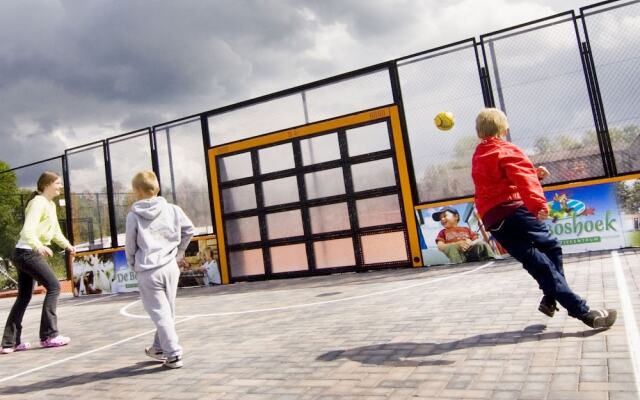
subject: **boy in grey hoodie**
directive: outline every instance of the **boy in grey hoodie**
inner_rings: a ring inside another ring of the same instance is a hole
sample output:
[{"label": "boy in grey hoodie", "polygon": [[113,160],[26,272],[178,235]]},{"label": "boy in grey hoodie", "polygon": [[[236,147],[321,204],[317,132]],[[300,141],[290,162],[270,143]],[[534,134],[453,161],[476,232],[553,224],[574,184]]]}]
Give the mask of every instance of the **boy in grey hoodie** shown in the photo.
[{"label": "boy in grey hoodie", "polygon": [[159,191],[158,179],[153,171],[143,171],[136,174],[131,181],[136,200],[127,216],[125,250],[127,263],[136,271],[141,300],[145,309],[156,326],[156,331],[152,347],[145,348],[145,353],[153,358],[164,362],[164,366],[171,368],[182,368],[182,349],[179,344],[175,326],[175,301],[180,272],[176,261],[184,258],[184,252],[194,234],[194,226],[180,207],[167,203],[165,199],[157,195]]}]

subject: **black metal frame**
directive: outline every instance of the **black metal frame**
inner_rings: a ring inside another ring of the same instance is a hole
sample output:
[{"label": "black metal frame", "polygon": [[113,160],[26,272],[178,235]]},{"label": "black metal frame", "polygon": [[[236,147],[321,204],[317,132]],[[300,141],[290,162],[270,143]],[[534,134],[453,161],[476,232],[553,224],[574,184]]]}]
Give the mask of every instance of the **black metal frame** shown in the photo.
[{"label": "black metal frame", "polygon": [[[196,123],[199,119],[202,138],[207,185],[209,196],[209,211],[212,227],[215,227],[215,218],[213,210],[213,203],[209,162],[208,151],[210,147],[208,123],[205,115],[202,113],[191,116],[184,117],[164,123],[155,125],[150,129],[150,139],[152,147],[152,164],[160,185],[160,195],[162,195],[162,182],[163,178],[160,169],[160,165],[157,145],[158,143],[157,137],[158,131],[165,131],[167,134],[167,144],[169,148],[169,163],[172,164],[171,152],[170,148],[171,146],[169,137],[171,128]],[[172,172],[170,172],[170,178],[172,182],[172,188],[175,187],[174,177]],[[176,202],[175,191],[172,191],[173,202]],[[208,235],[212,233],[206,233],[195,236],[198,237]]]},{"label": "black metal frame", "polygon": [[[208,111],[199,114],[203,120],[203,124],[209,133],[208,122],[209,118],[213,118],[218,115],[289,96],[296,94],[301,94],[304,103],[305,92],[321,87],[360,77],[366,75],[387,70],[390,78],[390,87],[392,96],[395,102],[397,98],[401,98],[401,96],[394,86],[393,75],[393,71],[396,67],[395,60],[391,60],[327,78],[283,90]],[[277,129],[257,135],[222,143],[213,143],[209,134],[208,141],[210,147],[240,142],[246,139],[264,136],[287,129],[293,129],[307,125],[310,123],[317,123],[333,119],[358,113],[367,110],[356,110],[348,114],[332,116],[321,120],[308,121],[307,109],[305,105],[304,109],[305,115],[305,123],[300,125]],[[401,124],[406,124],[404,121],[404,114],[401,112]],[[375,109],[385,105],[381,104],[369,109]],[[191,117],[186,117],[175,121],[179,121]]]},{"label": "black metal frame", "polygon": [[[593,62],[590,52],[588,36],[585,42],[581,42],[576,17],[575,12],[571,10],[511,27],[480,35],[480,44],[483,54],[483,59],[485,66],[489,65],[487,61],[485,42],[487,42],[486,38],[507,33],[511,31],[519,31],[504,35],[490,41],[491,42],[533,30],[542,29],[552,25],[569,22],[573,23],[575,34],[583,68],[584,77],[590,104],[600,150],[603,171],[603,175],[587,177],[575,180],[549,183],[543,186],[556,185],[571,182],[576,182],[616,176],[615,165],[612,166],[613,154],[606,124],[603,106]],[[492,102],[491,106],[495,107],[491,81],[489,75],[487,78]],[[500,107],[505,113],[503,101]],[[612,2],[621,0],[611,0]],[[531,25],[539,25],[534,27]]]},{"label": "black metal frame", "polygon": [[[70,243],[74,243],[74,234],[72,212],[71,200],[70,193],[70,179],[68,161],[66,155],[62,156],[63,172],[64,187],[65,199],[66,219],[67,229],[67,238]],[[68,278],[71,279],[71,277]]]},{"label": "black metal frame", "polygon": [[[0,175],[7,173],[14,173],[18,170],[35,166],[39,164],[55,161],[56,159],[60,159],[61,167],[61,175],[63,180],[65,200],[65,215],[66,213],[65,223],[67,227],[67,231],[69,231],[69,220],[70,212],[69,203],[66,197],[68,181],[68,176],[65,175],[66,162],[66,158],[64,155],[52,157],[41,161],[35,162],[12,168],[0,171]],[[23,209],[27,206],[22,202],[21,206]]]},{"label": "black metal frame", "polygon": [[[69,156],[75,154],[98,149],[102,147],[103,160],[105,171],[105,182],[107,190],[107,202],[109,218],[109,226],[111,231],[113,225],[115,225],[115,217],[113,212],[112,189],[113,191],[112,184],[110,177],[110,165],[108,161],[108,150],[106,144],[108,139],[104,140],[99,140],[83,145],[76,146],[65,150],[66,170],[67,176],[65,180],[65,195],[67,204],[71,204],[71,186],[70,177]],[[111,242],[109,248],[113,248],[115,243],[113,235],[114,235],[113,231],[110,232]],[[75,236],[72,234],[70,242],[75,245]],[[73,231],[73,217],[71,220],[71,231]],[[100,232],[101,238],[102,240],[102,232]]]},{"label": "black metal frame", "polygon": [[[51,157],[43,160],[0,171],[0,175],[17,171],[18,170],[31,167],[36,165],[53,161],[59,158],[61,166],[61,175],[63,180],[65,204],[65,218],[66,236],[70,243],[73,243],[72,211],[68,195],[69,191],[69,179],[67,161],[65,154],[59,156]],[[69,265],[70,258],[68,253],[65,252],[65,264]],[[26,207],[21,196],[21,207],[23,211],[23,219],[24,217],[24,208]],[[68,267],[67,270],[67,278],[69,281],[72,277]]]},{"label": "black metal frame", "polygon": [[585,6],[580,8],[581,15],[584,15],[584,10],[588,10],[605,6],[611,4],[618,3],[615,6],[593,12],[587,15],[591,15],[597,13],[604,12],[608,10],[627,6],[628,5],[640,2],[640,0],[606,0],[600,2]]},{"label": "black metal frame", "polygon": [[[261,96],[229,105],[209,110],[196,115],[202,115],[208,118],[220,114],[242,108],[276,99],[323,86],[335,83],[371,73],[377,72],[389,68],[393,65],[394,61],[388,61],[348,72],[286,89]],[[320,121],[313,121],[314,123]]]},{"label": "black metal frame", "polygon": [[212,226],[212,231],[215,232],[216,222],[214,211],[213,190],[211,184],[211,171],[209,159],[208,150],[211,147],[209,131],[208,122],[207,118],[202,114],[200,118],[201,125],[203,145],[204,159],[205,161],[206,179],[209,197],[209,210]]},{"label": "black metal frame", "polygon": [[[157,147],[158,143],[157,136],[159,129],[168,132],[171,128],[184,125],[195,122],[197,116],[193,116],[185,117],[161,124],[155,125],[151,128],[151,138],[150,140],[152,144],[152,156],[154,168],[160,187],[160,195],[163,195],[162,190],[162,184],[163,178],[160,171],[160,165],[158,151]],[[172,164],[171,155],[171,151],[169,150],[170,159],[169,160]],[[168,146],[170,149],[170,142],[168,139]],[[172,181],[173,177],[171,177]],[[175,196],[174,192],[173,196]]]},{"label": "black metal frame", "polygon": [[[472,48],[474,52],[484,103],[486,107],[493,107],[493,97],[491,87],[490,77],[485,67],[481,66],[478,51],[480,44],[476,42],[475,38],[470,38],[432,49],[416,53],[412,55],[403,57],[396,60],[396,72],[399,66],[409,64],[404,60],[415,60],[411,62],[419,62],[425,59],[441,56],[447,54]],[[437,199],[426,201],[421,201],[418,191],[412,153],[410,147],[409,135],[401,95],[401,90],[398,78],[398,100],[397,104],[400,111],[400,118],[405,149],[407,156],[407,166],[412,183],[411,188],[414,204],[417,206],[445,200],[454,200],[469,197],[468,193],[454,198]]]},{"label": "black metal frame", "polygon": [[[89,150],[89,146],[103,144],[105,160],[105,174],[107,179],[110,225],[115,224],[113,205],[112,183],[109,179],[109,153],[107,144],[117,138],[146,130],[150,132],[150,143],[153,168],[161,181],[158,157],[156,131],[165,128],[169,128],[184,121],[200,119],[207,172],[209,195],[211,191],[207,151],[212,145],[208,129],[208,118],[217,115],[293,94],[300,93],[304,96],[305,91],[359,76],[388,69],[393,99],[399,110],[402,133],[405,144],[404,150],[407,155],[409,175],[412,181],[411,191],[415,205],[454,200],[468,197],[468,195],[431,200],[427,202],[419,202],[406,121],[404,112],[401,87],[398,74],[398,66],[402,61],[426,55],[434,56],[449,51],[457,51],[456,47],[469,43],[474,49],[485,106],[494,107],[496,103],[493,94],[491,75],[487,69],[488,65],[484,43],[486,38],[550,21],[562,17],[573,20],[591,105],[606,177],[631,175],[640,171],[618,173],[615,163],[604,107],[592,54],[585,17],[592,14],[637,3],[639,0],[607,0],[580,8],[580,15],[576,16],[574,11],[569,11],[480,35],[480,43],[473,38],[460,41],[344,73],[225,106],[194,114],[135,131],[74,147],[65,150],[64,154],[10,169],[0,173],[6,172],[61,158],[64,174],[68,232],[69,239],[74,242],[71,215],[70,187],[68,155],[84,150]],[[582,19],[584,41],[581,42],[577,24],[578,18]],[[117,232],[112,229],[112,246],[117,245]],[[211,220],[215,227],[212,198],[210,199]],[[586,181],[598,177],[589,177],[570,182]],[[479,57],[478,47],[482,48],[482,64]],[[611,6],[602,10],[590,11],[603,6]],[[554,186],[562,182],[553,182]]]},{"label": "black metal frame", "polygon": [[[591,78],[591,89],[593,93],[593,112],[594,116],[597,120],[597,132],[599,136],[599,145],[601,142],[601,152],[607,159],[607,166],[609,170],[608,176],[621,176],[628,175],[640,172],[639,170],[622,173],[618,172],[612,143],[610,135],[603,101],[597,76],[597,71],[589,37],[586,17],[599,13],[618,8],[640,3],[640,0],[608,0],[580,8],[580,15],[579,17],[582,21],[582,26],[585,38],[581,49],[584,54],[587,69]],[[584,11],[609,5],[616,3],[616,5],[587,13]]]},{"label": "black metal frame", "polygon": [[[113,187],[113,174],[111,162],[111,152],[110,148],[111,144],[114,144],[148,135],[147,136],[152,144],[150,128],[144,128],[117,135],[110,138],[106,139],[104,147],[106,163],[105,161],[106,174],[108,177],[107,183],[108,199],[112,247],[118,247],[123,245],[118,242],[118,235],[116,219],[115,204],[115,195]],[[151,164],[153,169],[154,156],[151,153]],[[136,171],[130,171],[133,173]]]},{"label": "black metal frame", "polygon": [[[254,184],[257,205],[255,209],[226,213],[224,209],[224,200],[221,205],[223,218],[259,217],[260,241],[237,244],[228,244],[228,235],[225,235],[225,249],[228,255],[231,251],[261,249],[265,271],[264,275],[240,276],[230,276],[231,282],[324,274],[368,269],[373,268],[398,267],[411,265],[411,260],[402,195],[392,133],[390,123],[390,118],[386,117],[364,123],[316,133],[302,137],[280,141],[249,149],[217,156],[216,161],[219,170],[220,160],[225,157],[250,152],[253,176],[222,182],[218,175],[218,186],[220,191],[249,184]],[[407,260],[365,265],[359,237],[364,235],[404,231],[407,250]],[[401,223],[360,228],[357,218],[356,200],[379,197],[387,195],[398,195],[401,214]],[[396,186],[375,189],[354,193],[350,166],[366,162],[391,158],[393,164]],[[346,130],[386,122],[390,145],[390,149],[367,154],[348,157]],[[357,267],[316,268],[313,242],[341,238],[352,238]],[[347,230],[321,233],[312,233],[308,208],[339,203],[347,203],[351,229]],[[333,169],[341,168],[345,185],[345,194],[315,199],[306,199],[305,174]],[[340,159],[304,166],[299,141],[332,133],[338,136]],[[304,243],[307,253],[308,269],[303,271],[272,273],[269,248],[286,243],[291,245]],[[286,211],[301,210],[303,234],[299,236],[274,239],[268,239],[266,214]],[[262,183],[268,181],[296,176],[298,187],[298,201],[265,207]],[[284,170],[261,174],[259,162],[259,150],[291,142],[294,159],[294,167]],[[226,232],[226,223],[223,228]]]},{"label": "black metal frame", "polygon": [[[402,92],[399,75],[399,70],[400,64],[405,65],[415,62],[419,62],[425,59],[439,56],[473,47],[476,57],[476,64],[481,82],[481,86],[486,104],[486,97],[484,84],[482,78],[482,73],[478,57],[477,46],[475,38],[470,38],[446,45],[437,47],[432,49],[412,54],[398,59],[394,62],[394,66],[390,69],[393,95],[395,104],[398,106],[405,153],[407,160],[407,164],[410,180],[412,182],[411,189],[414,204],[421,204],[418,189],[416,182],[416,177],[409,137],[409,133],[404,110],[404,103],[402,97]],[[412,60],[407,63],[406,60]]]}]

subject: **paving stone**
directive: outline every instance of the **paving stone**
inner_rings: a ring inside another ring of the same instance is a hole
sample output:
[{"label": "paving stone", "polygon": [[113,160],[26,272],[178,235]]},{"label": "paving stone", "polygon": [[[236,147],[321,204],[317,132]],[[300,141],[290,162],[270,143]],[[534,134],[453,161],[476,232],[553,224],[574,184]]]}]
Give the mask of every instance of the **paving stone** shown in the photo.
[{"label": "paving stone", "polygon": [[[489,268],[459,276],[459,272],[469,272],[480,264],[413,269],[400,269],[296,279],[258,282],[179,290],[177,305],[177,330],[184,349],[185,367],[172,371],[145,357],[142,350],[152,341],[153,324],[147,319],[124,318],[118,311],[138,298],[136,294],[124,294],[81,305],[86,299],[60,298],[58,314],[61,333],[72,336],[72,345],[55,349],[37,349],[1,357],[0,380],[29,370],[33,371],[0,383],[1,399],[176,399],[342,399],[517,399],[546,400],[597,399],[617,400],[638,399],[623,319],[608,331],[594,332],[562,311],[550,319],[535,311],[541,294],[533,281],[514,260],[503,260]],[[565,256],[565,272],[570,285],[593,306],[619,305],[615,276],[609,251]],[[620,250],[624,262],[632,298],[640,313],[640,249]],[[36,343],[42,296],[35,296],[24,320],[24,339]],[[4,320],[13,300],[0,298],[0,320]],[[127,309],[135,315],[146,315],[138,302]],[[183,318],[193,314],[219,314],[211,317]],[[328,299],[333,303],[317,304]]]},{"label": "paving stone", "polygon": [[587,382],[606,382],[608,378],[608,368],[605,366],[582,366],[580,370],[580,383]]}]

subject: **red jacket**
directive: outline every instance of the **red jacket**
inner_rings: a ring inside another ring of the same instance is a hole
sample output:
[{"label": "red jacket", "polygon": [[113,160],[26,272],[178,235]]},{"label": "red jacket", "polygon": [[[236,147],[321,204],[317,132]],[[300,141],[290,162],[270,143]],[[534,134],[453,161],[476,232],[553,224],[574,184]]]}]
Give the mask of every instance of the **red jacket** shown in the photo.
[{"label": "red jacket", "polygon": [[496,137],[484,139],[476,148],[472,160],[472,176],[475,187],[475,205],[481,217],[488,211],[499,204],[513,200],[521,200],[532,215],[537,215],[539,211],[547,209],[547,203],[535,168],[530,160],[516,145]]}]

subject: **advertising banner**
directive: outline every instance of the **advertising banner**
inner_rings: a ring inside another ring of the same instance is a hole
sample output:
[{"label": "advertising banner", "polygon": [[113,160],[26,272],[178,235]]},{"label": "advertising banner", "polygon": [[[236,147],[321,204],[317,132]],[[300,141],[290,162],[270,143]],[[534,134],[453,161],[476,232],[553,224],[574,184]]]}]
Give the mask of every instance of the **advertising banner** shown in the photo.
[{"label": "advertising banner", "polygon": [[619,248],[626,247],[625,238],[622,225],[622,217],[616,195],[617,186],[621,183],[608,183],[547,192],[545,193],[550,209],[549,218],[546,222],[549,231],[559,239],[565,253],[571,253]]},{"label": "advertising banner", "polygon": [[[551,233],[559,239],[565,254],[630,247],[640,247],[640,179],[606,183],[549,191],[545,192],[550,211],[549,218],[545,223]],[[430,265],[479,261],[508,255],[483,227],[473,203],[469,202],[417,210],[422,251],[425,265]]]},{"label": "advertising banner", "polygon": [[[73,292],[75,296],[98,294],[119,293],[138,291],[136,273],[127,264],[124,249],[115,249],[111,251],[98,251],[94,253],[82,253],[74,257],[73,266]],[[217,261],[217,248],[215,239],[208,237],[193,239],[185,252],[185,258],[179,265],[181,273],[179,283],[180,287],[221,284],[220,273]]]}]

